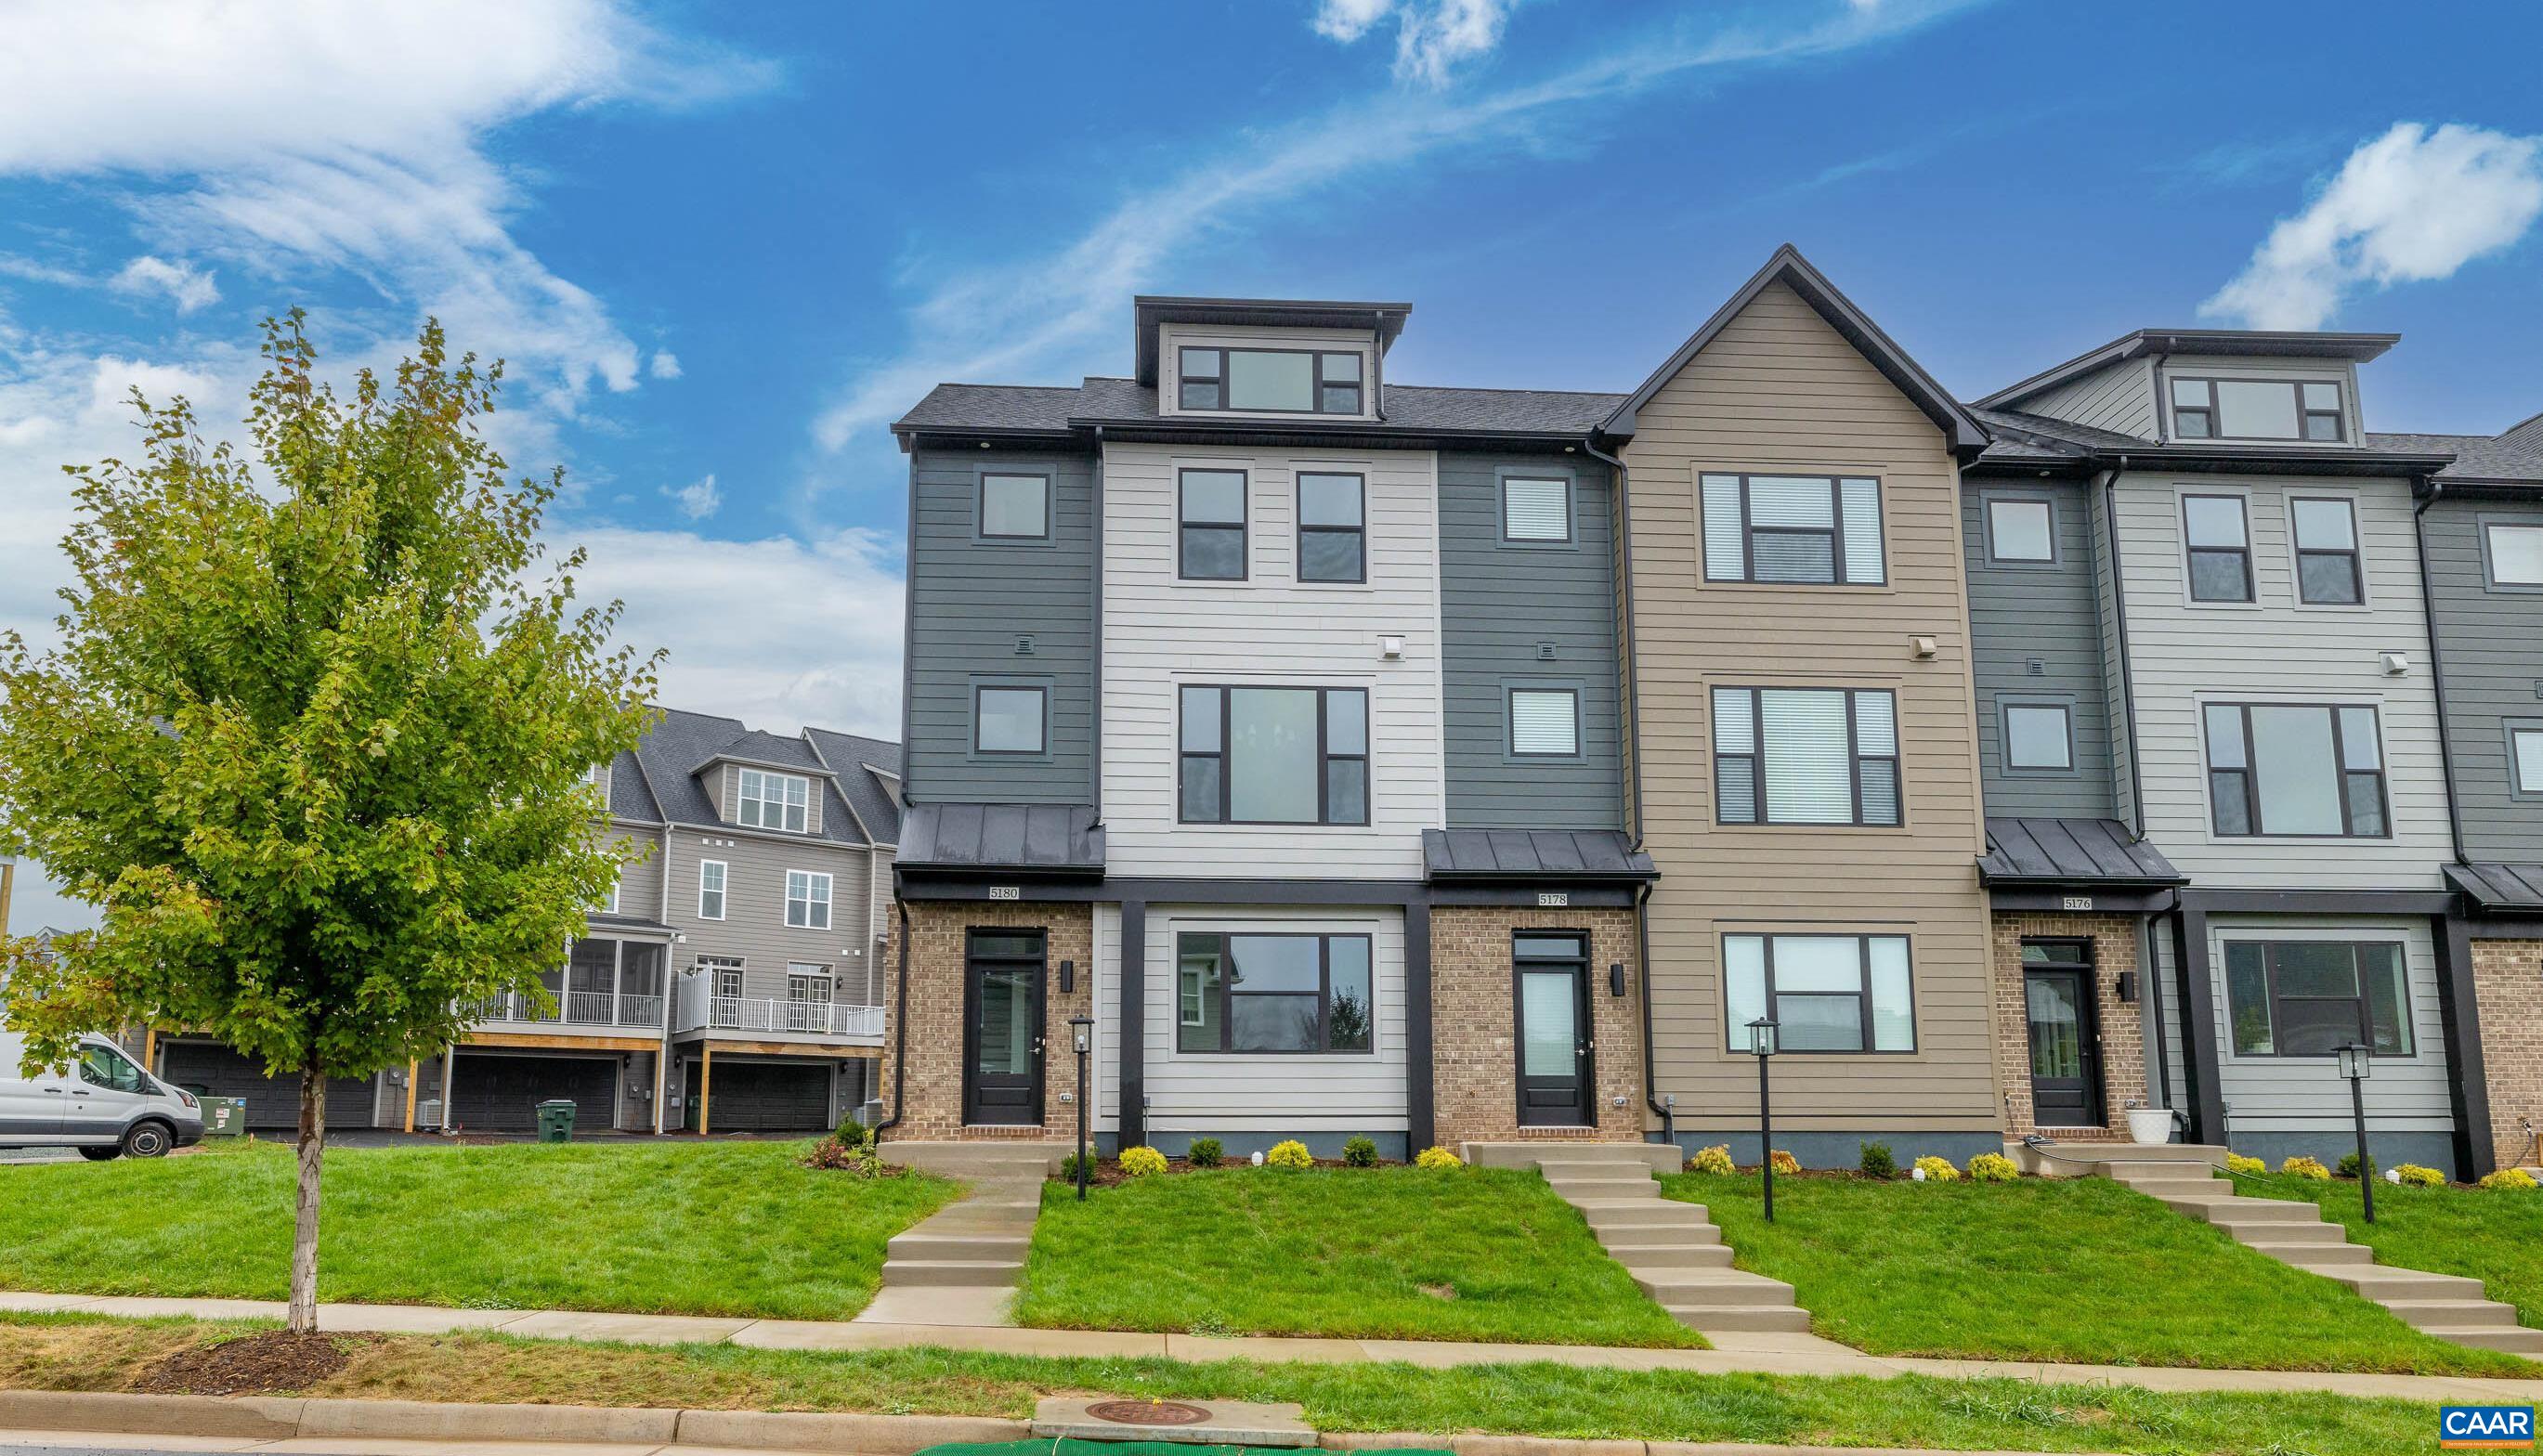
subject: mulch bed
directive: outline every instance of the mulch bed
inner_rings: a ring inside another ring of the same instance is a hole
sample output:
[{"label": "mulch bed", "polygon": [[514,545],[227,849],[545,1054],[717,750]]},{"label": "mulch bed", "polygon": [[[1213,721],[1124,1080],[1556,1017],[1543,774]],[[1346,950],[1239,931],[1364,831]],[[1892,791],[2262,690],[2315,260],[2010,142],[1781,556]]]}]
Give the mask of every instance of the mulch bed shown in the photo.
[{"label": "mulch bed", "polygon": [[[1092,1188],[1114,1188],[1135,1180],[1124,1172],[1117,1161],[1099,1160],[1090,1167],[1088,1183]],[[1250,1157],[1231,1156],[1216,1170],[1195,1168],[1185,1159],[1169,1159],[1166,1176],[1199,1172],[1253,1170]],[[1342,1159],[1317,1159],[1314,1166],[1321,1169],[1342,1169],[1351,1167]],[[1074,1178],[1054,1175],[1050,1181],[1074,1187]],[[1375,1168],[1403,1167],[1403,1163],[1381,1160]],[[1352,1171],[1374,1171],[1374,1169],[1355,1169]],[[1281,1170],[1266,1169],[1261,1171],[1276,1172]]]},{"label": "mulch bed", "polygon": [[310,1387],[342,1371],[349,1362],[347,1347],[379,1341],[379,1335],[275,1332],[241,1337],[184,1349],[153,1366],[130,1388],[137,1393],[223,1396],[282,1393]]}]

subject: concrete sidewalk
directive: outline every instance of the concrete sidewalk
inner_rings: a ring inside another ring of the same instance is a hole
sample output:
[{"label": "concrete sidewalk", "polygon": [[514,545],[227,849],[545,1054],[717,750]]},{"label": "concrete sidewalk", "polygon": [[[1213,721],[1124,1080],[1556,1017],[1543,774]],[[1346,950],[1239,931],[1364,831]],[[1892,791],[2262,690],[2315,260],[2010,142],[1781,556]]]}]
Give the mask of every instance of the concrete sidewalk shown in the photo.
[{"label": "concrete sidewalk", "polygon": [[[773,1349],[850,1351],[922,1346],[996,1353],[1061,1357],[1148,1356],[1199,1362],[1242,1358],[1262,1362],[1356,1363],[1398,1361],[1430,1368],[1538,1361],[1598,1368],[1816,1376],[2005,1378],[2063,1384],[2123,1385],[2158,1391],[2308,1392],[2438,1402],[2543,1402],[2543,1377],[2510,1379],[2336,1372],[2305,1372],[1954,1360],[1870,1355],[1813,1336],[1790,1334],[1718,1335],[1713,1350],[1656,1349],[1543,1344],[1264,1337],[1244,1338],[920,1324],[765,1320],[549,1311],[461,1310],[420,1306],[327,1303],[319,1308],[322,1329],[402,1334],[500,1332],[508,1336],[649,1344],[719,1343]],[[75,1313],[117,1317],[282,1320],[283,1302],[0,1292],[0,1311]]]}]

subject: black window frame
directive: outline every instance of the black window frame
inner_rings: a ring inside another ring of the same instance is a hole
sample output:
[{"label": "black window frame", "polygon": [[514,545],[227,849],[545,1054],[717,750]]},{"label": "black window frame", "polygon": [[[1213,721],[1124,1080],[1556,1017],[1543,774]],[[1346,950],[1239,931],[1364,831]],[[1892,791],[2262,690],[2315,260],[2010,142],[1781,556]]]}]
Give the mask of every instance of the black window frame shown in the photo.
[{"label": "black window frame", "polygon": [[[1365,584],[1368,579],[1367,525],[1367,478],[1362,471],[1312,469],[1293,470],[1292,503],[1295,532],[1293,575],[1298,582],[1321,584]],[[1309,524],[1305,517],[1305,483],[1309,478],[1352,480],[1357,490],[1359,524],[1350,527]],[[1356,545],[1355,575],[1349,576],[1309,576],[1306,570],[1306,537],[1312,534],[1353,537]]]},{"label": "black window frame", "polygon": [[[1177,578],[1184,581],[1240,582],[1250,580],[1251,553],[1251,470],[1243,467],[1201,466],[1181,466],[1177,472]],[[1239,483],[1240,519],[1236,523],[1214,522],[1192,523],[1188,518],[1188,478],[1194,473],[1237,476]],[[1191,573],[1187,550],[1191,532],[1195,530],[1232,531],[1237,533],[1239,570],[1235,575],[1196,575]]]},{"label": "black window frame", "polygon": [[[2014,695],[2000,698],[1997,703],[1998,750],[2002,771],[2010,775],[2033,776],[2071,776],[2077,772],[2077,741],[2073,702],[2062,699]],[[2012,713],[2024,710],[2057,712],[2062,721],[2066,763],[2057,765],[2018,764],[2013,757]]]},{"label": "black window frame", "polygon": [[[2370,703],[2249,701],[2200,701],[2197,718],[2202,763],[2206,771],[2210,830],[2215,837],[2233,839],[2341,839],[2389,840],[2395,837],[2387,752],[2381,736],[2380,707]],[[2273,831],[2266,829],[2255,764],[2257,759],[2251,709],[2318,709],[2328,714],[2338,782],[2337,793],[2343,828],[2336,834],[2313,831]],[[2243,760],[2240,767],[2219,768],[2215,765],[2207,715],[2221,709],[2238,711]],[[2351,769],[2343,715],[2350,711],[2367,712],[2374,725],[2375,768]],[[2381,831],[2370,834],[2357,833],[2349,780],[2361,774],[2375,778]],[[2237,777],[2248,827],[2240,832],[2224,828],[2218,811],[2225,790],[2220,780]]]},{"label": "black window frame", "polygon": [[[978,541],[989,544],[1048,544],[1052,539],[1055,495],[1053,474],[1046,470],[983,468],[976,474],[974,496],[974,534]],[[990,531],[987,516],[987,486],[992,478],[1038,480],[1041,490],[1042,528],[1038,534]]]},{"label": "black window frame", "polygon": [[[2325,444],[2349,444],[2347,413],[2349,394],[2346,379],[2334,377],[2291,378],[2224,375],[2172,375],[2165,382],[2164,405],[2173,423],[2172,438],[2203,441]],[[2231,435],[2222,432],[2221,403],[2216,387],[2220,383],[2284,385],[2291,390],[2298,431],[2292,436]],[[2326,385],[2338,392],[2337,402],[2332,410],[2310,409],[2303,394],[2305,385]],[[2181,405],[2173,391],[2185,383],[2202,386],[2204,404]],[[2194,433],[2182,427],[2181,414],[2187,410],[2206,416],[2206,433]],[[2328,437],[2316,437],[2308,431],[2317,419],[2330,421],[2334,432]]]},{"label": "black window frame", "polygon": [[[2218,972],[2226,993],[2225,1047],[2233,1057],[2292,1060],[2328,1060],[2337,1056],[2336,1050],[2292,1052],[2279,1049],[2280,1006],[2284,1002],[2335,1003],[2348,1000],[2357,1007],[2359,1035],[2370,1048],[2371,1057],[2387,1060],[2412,1060],[2420,1056],[2420,1042],[2414,1020],[2408,942],[2398,939],[2340,940],[2268,940],[2231,935],[2221,940]],[[2350,952],[2357,992],[2354,997],[2281,996],[2277,982],[2277,951],[2286,946],[2339,946]],[[2262,951],[2264,989],[2271,1044],[2269,1050],[2245,1050],[2242,1045],[2237,1016],[2242,1007],[2234,991],[2233,950],[2238,946],[2257,947]],[[2368,992],[2363,960],[2357,953],[2368,947],[2391,949],[2399,975],[2398,1004],[2401,1050],[2384,1050],[2375,1044],[2372,998]]]},{"label": "black window frame", "polygon": [[[995,758],[1045,758],[1050,752],[1050,721],[1051,690],[1048,684],[1013,682],[976,682],[972,684],[971,719],[971,751],[975,756]],[[993,748],[983,746],[981,739],[982,700],[985,694],[992,691],[1004,693],[1034,693],[1040,699],[1037,720],[1039,744],[1031,749]]]},{"label": "black window frame", "polygon": [[[1361,416],[1367,414],[1369,361],[1365,350],[1348,348],[1332,349],[1265,347],[1219,344],[1179,344],[1177,357],[1177,407],[1178,411],[1246,414]],[[1234,353],[1306,355],[1311,358],[1311,406],[1304,410],[1258,406],[1245,408],[1231,403],[1228,392],[1228,355]],[[1346,356],[1355,361],[1356,377],[1349,379],[1333,378],[1327,374],[1327,359]],[[1190,373],[1189,361],[1193,353],[1216,354],[1216,373],[1200,374]],[[1192,404],[1184,391],[1194,384],[1212,387],[1217,404]],[[1349,409],[1327,408],[1328,390],[1351,390],[1352,403]]]},{"label": "black window frame", "polygon": [[[1249,930],[1177,931],[1175,947],[1176,1055],[1293,1056],[1375,1056],[1378,1048],[1376,1007],[1379,973],[1375,954],[1375,936],[1367,931],[1282,931]],[[1233,942],[1238,939],[1313,940],[1318,946],[1318,1044],[1311,1048],[1240,1048],[1233,1046],[1233,1001],[1238,996],[1255,995],[1291,1000],[1305,996],[1303,992],[1243,992],[1235,989],[1236,965]],[[1359,941],[1365,948],[1369,977],[1366,1044],[1357,1048],[1333,1046],[1332,943],[1344,940]],[[1192,1027],[1182,1020],[1184,961],[1195,941],[1214,942],[1221,969],[1217,989],[1219,1044],[1215,1047],[1187,1047],[1185,1034]]]},{"label": "black window frame", "polygon": [[[2304,606],[2354,607],[2366,605],[2361,537],[2355,498],[2342,495],[2291,495],[2286,502],[2289,546],[2293,559],[2297,604]],[[2345,549],[2309,547],[2303,543],[2299,506],[2310,504],[2333,504],[2344,508],[2348,518],[2350,545]],[[2348,600],[2317,599],[2309,594],[2304,569],[2308,557],[2346,557],[2355,594]]]},{"label": "black window frame", "polygon": [[[1556,762],[1577,761],[1582,757],[1582,692],[1578,686],[1558,683],[1515,682],[1503,684],[1504,751],[1508,758],[1521,761]],[[1521,749],[1518,745],[1516,734],[1515,698],[1522,693],[1567,697],[1571,703],[1572,747],[1566,751]]]},{"label": "black window frame", "polygon": [[[2231,492],[2183,492],[2179,498],[2185,572],[2185,590],[2188,600],[2196,605],[2250,605],[2257,602],[2257,575],[2254,563],[2251,502],[2247,495]],[[2234,502],[2240,519],[2242,546],[2233,549],[2192,544],[2189,504],[2195,500],[2221,500]],[[2243,590],[2239,597],[2201,596],[2196,567],[2198,556],[2235,555],[2240,561]]]},{"label": "black window frame", "polygon": [[2506,757],[2505,776],[2510,798],[2522,802],[2543,801],[2543,775],[2539,775],[2536,782],[2526,784],[2521,777],[2518,739],[2531,736],[2543,743],[2543,719],[2510,717],[2503,720],[2502,725]]},{"label": "black window frame", "polygon": [[2543,519],[2508,517],[2485,517],[2478,520],[2485,588],[2493,592],[2514,594],[2543,593],[2543,577],[2532,580],[2504,578],[2498,572],[2494,532],[2526,530],[2543,533]]},{"label": "black window frame", "polygon": [[[1778,1037],[1777,1055],[1913,1056],[1921,1046],[1921,1023],[1916,1004],[1917,973],[1912,936],[1902,931],[1790,930],[1738,930],[1722,932],[1719,943],[1724,990],[1726,1048],[1735,1054],[1749,1050],[1747,1026],[1731,1023],[1729,945],[1734,938],[1750,937],[1762,940],[1762,996],[1766,1014],[1781,1023],[1779,1001],[1782,994],[1832,999],[1851,998],[1857,1002],[1857,1024],[1861,1044],[1856,1048],[1795,1047]],[[1782,939],[1850,939],[1856,942],[1860,989],[1856,992],[1800,991],[1780,994],[1775,985],[1775,942]],[[1869,947],[1874,939],[1899,941],[1906,958],[1909,1045],[1903,1048],[1877,1048],[1872,1017],[1873,993]]]},{"label": "black window frame", "polygon": [[[1903,766],[1903,728],[1899,721],[1896,690],[1882,688],[1840,688],[1718,683],[1707,695],[1709,744],[1715,756],[1715,823],[1728,827],[1834,830],[1850,828],[1892,830],[1905,828]],[[1814,820],[1774,820],[1769,816],[1762,697],[1765,692],[1838,693],[1844,698],[1852,819],[1842,822]],[[1722,693],[1748,693],[1751,747],[1746,753],[1725,753],[1720,749],[1719,729],[1710,715],[1718,715]],[[1890,700],[1892,751],[1887,754],[1863,753],[1856,699],[1872,694]],[[1888,762],[1896,797],[1896,817],[1887,822],[1864,819],[1863,764],[1868,760]],[[1721,786],[1728,771],[1725,759],[1746,758],[1755,819],[1726,819]]]},{"label": "black window frame", "polygon": [[[2057,530],[2059,513],[2056,498],[2038,493],[1988,492],[1980,496],[1981,521],[1986,561],[1989,566],[2037,569],[2057,566],[2061,559]],[[1999,534],[1996,527],[1995,509],[2004,504],[2039,505],[2046,514],[2045,534],[2048,554],[2043,557],[2005,556],[1998,548]]]},{"label": "black window frame", "polygon": [[[1288,828],[1368,827],[1373,817],[1375,788],[1371,763],[1370,689],[1359,687],[1239,682],[1235,683],[1181,683],[1176,686],[1175,722],[1177,821],[1181,824],[1256,826]],[[1316,696],[1317,753],[1317,817],[1312,820],[1236,819],[1232,815],[1233,782],[1229,769],[1232,694],[1236,690],[1312,693]],[[1362,721],[1360,753],[1335,753],[1330,750],[1330,698],[1338,692],[1359,696]],[[1191,818],[1185,795],[1185,765],[1193,759],[1213,759],[1218,764],[1216,817]],[[1184,718],[1187,695],[1195,692],[1217,693],[1217,747],[1197,751],[1187,746]],[[1339,761],[1361,764],[1361,817],[1351,820],[1332,819],[1332,766]]]},{"label": "black window frame", "polygon": [[[1748,584],[1777,587],[1887,589],[1892,584],[1888,573],[1888,519],[1885,477],[1878,474],[1821,473],[1804,469],[1789,471],[1699,470],[1697,485],[1699,523],[1697,546],[1704,580],[1710,583]],[[1831,505],[1831,527],[1754,526],[1751,482],[1757,478],[1823,481],[1828,486]],[[1767,580],[1756,576],[1756,541],[1759,531],[1778,536],[1829,536],[1831,548],[1831,577],[1826,581]],[[1730,577],[1715,575],[1701,517],[1706,478],[1734,479],[1737,483],[1741,575]],[[1871,579],[1850,579],[1846,543],[1847,527],[1843,486],[1846,481],[1871,482],[1875,500],[1878,576]]]},{"label": "black window frame", "polygon": [[[1578,534],[1575,518],[1577,506],[1577,480],[1569,473],[1508,470],[1497,476],[1498,544],[1508,547],[1551,549],[1576,546]],[[1562,515],[1563,534],[1559,537],[1515,536],[1510,529],[1510,487],[1513,482],[1560,485],[1563,493]]]}]

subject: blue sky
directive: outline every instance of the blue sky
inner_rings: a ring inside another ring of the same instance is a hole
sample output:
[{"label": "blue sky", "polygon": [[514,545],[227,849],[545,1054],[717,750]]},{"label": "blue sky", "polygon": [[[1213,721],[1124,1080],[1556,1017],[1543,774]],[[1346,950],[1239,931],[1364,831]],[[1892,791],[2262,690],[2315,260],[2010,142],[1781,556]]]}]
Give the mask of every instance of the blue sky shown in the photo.
[{"label": "blue sky", "polygon": [[125,445],[121,389],[189,393],[214,422],[235,421],[259,317],[304,304],[340,365],[387,362],[426,312],[514,370],[499,437],[524,471],[564,463],[576,484],[552,530],[592,550],[588,588],[628,599],[630,636],[671,649],[665,699],[770,726],[890,730],[896,719],[902,464],[884,426],[937,378],[1054,383],[1128,366],[1128,295],[1150,290],[1410,299],[1417,308],[1388,375],[1409,382],[1627,389],[1783,241],[1795,242],[1951,387],[1973,396],[2135,327],[2196,322],[2400,331],[2406,342],[2366,376],[2370,428],[2494,431],[2542,409],[2543,103],[2531,80],[2543,16],[2524,5],[2391,6],[1874,3],[1593,4],[1580,0],[1230,0],[1145,5],[714,5],[517,0],[344,7],[308,0],[207,9],[176,0],[18,0],[0,7],[0,625],[44,636],[66,498],[54,466]]}]

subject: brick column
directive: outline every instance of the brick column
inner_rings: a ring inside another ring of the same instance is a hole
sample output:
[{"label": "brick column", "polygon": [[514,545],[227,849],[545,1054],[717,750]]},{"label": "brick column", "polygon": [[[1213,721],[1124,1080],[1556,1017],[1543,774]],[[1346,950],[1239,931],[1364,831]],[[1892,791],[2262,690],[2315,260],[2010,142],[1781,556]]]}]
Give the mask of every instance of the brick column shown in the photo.
[{"label": "brick column", "polygon": [[[1436,1140],[1453,1149],[1459,1142],[1553,1138],[1641,1141],[1644,1134],[1640,987],[1633,913],[1629,908],[1540,909],[1529,907],[1433,906],[1430,915],[1433,1096]],[[1587,932],[1589,939],[1588,980],[1597,1125],[1579,1128],[1522,1127],[1517,1121],[1517,1060],[1512,934],[1520,930]],[[1608,966],[1624,966],[1626,995],[1610,995]]]},{"label": "brick column", "polygon": [[[2118,1000],[2117,983],[2120,972],[2140,971],[2137,921],[2134,917],[2042,912],[1996,912],[1991,919],[1995,1019],[2007,1106],[2007,1132],[2014,1138],[2043,1130],[2060,1141],[2125,1141],[2128,1136],[2122,1111],[2126,1101],[2147,1099],[2147,1066],[2140,1007]],[[2093,945],[2096,1011],[2100,1034],[2105,1124],[2099,1127],[2041,1129],[2035,1121],[2031,1090],[2027,999],[2020,946],[2025,937],[2090,939]],[[2145,974],[2139,973],[2139,996],[2144,997]]]},{"label": "brick column", "polygon": [[[1076,1088],[1068,1020],[1092,1013],[1092,907],[1082,903],[909,901],[910,955],[906,1027],[887,1029],[881,1078],[888,1098],[898,1054],[905,1045],[909,1063],[899,1121],[884,1135],[891,1140],[1030,1139],[1074,1137],[1076,1107],[1058,1099]],[[1040,1126],[966,1126],[963,1121],[966,943],[973,930],[1043,930],[1046,940],[1043,1121]],[[1058,986],[1062,961],[1075,963],[1074,988],[1064,994]]]},{"label": "brick column", "polygon": [[2487,1131],[2498,1167],[2532,1166],[2537,1160],[2530,1123],[2543,1130],[2543,939],[2474,940],[2470,943],[2491,1123]]}]

